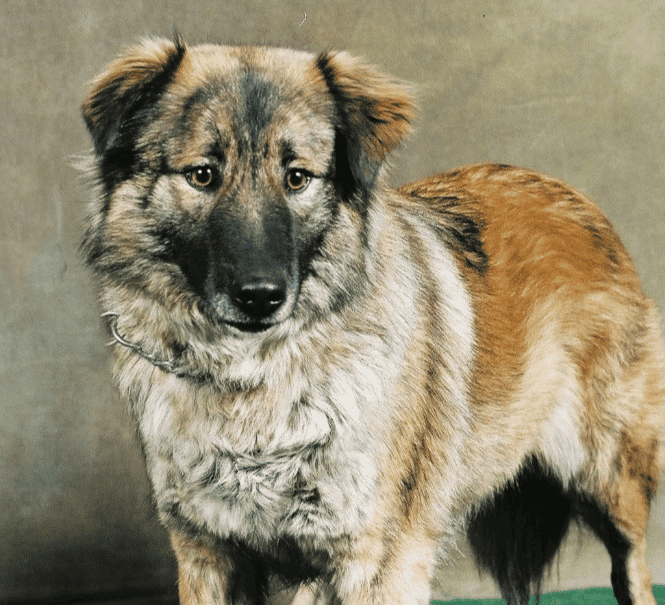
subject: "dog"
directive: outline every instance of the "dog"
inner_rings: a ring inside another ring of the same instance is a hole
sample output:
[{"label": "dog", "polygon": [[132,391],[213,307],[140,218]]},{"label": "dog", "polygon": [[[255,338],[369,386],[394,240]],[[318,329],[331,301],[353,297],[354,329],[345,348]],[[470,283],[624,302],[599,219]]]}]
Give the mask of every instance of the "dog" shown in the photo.
[{"label": "dog", "polygon": [[452,556],[457,540],[467,536],[481,569],[492,573],[506,602],[524,604],[540,587],[571,520],[586,523],[607,547],[612,564],[611,582],[619,604],[655,604],[644,551],[647,520],[663,460],[665,354],[655,305],[644,295],[626,248],[594,202],[563,182],[528,170],[495,164],[467,166],[392,190],[385,183],[387,157],[411,131],[416,109],[410,88],[344,52],[309,53],[260,47],[190,46],[179,39],[143,41],[112,62],[94,82],[81,110],[94,144],[88,167],[94,193],[81,247],[96,279],[107,325],[114,338],[114,377],[138,427],[159,518],[168,531],[177,561],[181,604],[261,604],[274,584],[305,587],[296,596],[347,605],[428,603],[435,561]]}]

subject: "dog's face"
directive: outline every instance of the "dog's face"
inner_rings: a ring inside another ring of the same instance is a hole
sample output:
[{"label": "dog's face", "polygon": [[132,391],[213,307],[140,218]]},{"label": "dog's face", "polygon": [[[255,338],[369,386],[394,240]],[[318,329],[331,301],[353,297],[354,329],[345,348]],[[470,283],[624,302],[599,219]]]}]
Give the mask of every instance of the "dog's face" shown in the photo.
[{"label": "dog's face", "polygon": [[127,313],[155,314],[155,308],[171,315],[172,321],[184,316],[217,326],[232,337],[261,333],[288,320],[304,320],[344,304],[351,282],[362,273],[363,224],[383,161],[408,130],[413,108],[407,90],[344,54],[311,55],[292,51],[213,46],[187,47],[178,42],[155,41],[134,48],[115,62],[96,80],[82,110],[94,141],[100,194],[83,241],[88,260],[101,277],[108,305]]}]

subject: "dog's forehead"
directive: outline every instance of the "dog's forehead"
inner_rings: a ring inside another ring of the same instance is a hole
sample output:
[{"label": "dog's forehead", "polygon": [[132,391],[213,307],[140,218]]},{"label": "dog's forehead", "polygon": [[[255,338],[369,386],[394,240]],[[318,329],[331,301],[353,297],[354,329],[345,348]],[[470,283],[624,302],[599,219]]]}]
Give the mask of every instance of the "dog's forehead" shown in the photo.
[{"label": "dog's forehead", "polygon": [[260,112],[259,118],[274,105],[285,102],[323,107],[330,101],[325,80],[316,65],[316,59],[313,54],[285,49],[275,49],[259,47],[236,47],[204,45],[191,48],[183,62],[176,81],[179,96],[186,99],[188,107],[209,103],[213,101],[222,102],[229,108],[247,107],[251,113]]},{"label": "dog's forehead", "polygon": [[186,152],[190,146],[213,145],[224,139],[258,141],[264,134],[280,136],[305,152],[329,146],[333,136],[334,103],[323,76],[317,66],[315,56],[308,53],[289,50],[251,47],[198,46],[190,50],[172,85],[170,99],[165,103],[179,114],[171,115],[172,133],[178,140],[179,155]]},{"label": "dog's forehead", "polygon": [[185,58],[196,70],[230,74],[244,68],[252,68],[269,70],[275,73],[291,73],[292,76],[307,66],[315,63],[316,57],[311,53],[290,49],[253,46],[241,46],[207,45],[189,46]]}]

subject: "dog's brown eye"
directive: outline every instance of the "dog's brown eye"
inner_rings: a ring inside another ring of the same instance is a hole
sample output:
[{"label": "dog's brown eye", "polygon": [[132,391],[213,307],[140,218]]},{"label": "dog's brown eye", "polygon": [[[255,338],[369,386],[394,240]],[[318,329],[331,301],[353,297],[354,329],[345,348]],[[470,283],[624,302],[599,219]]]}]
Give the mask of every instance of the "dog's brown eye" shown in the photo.
[{"label": "dog's brown eye", "polygon": [[287,188],[291,191],[298,191],[302,190],[309,184],[310,180],[309,174],[302,170],[298,169],[291,169],[287,174],[285,179]]},{"label": "dog's brown eye", "polygon": [[201,166],[203,167],[198,167],[191,170],[187,173],[187,179],[191,185],[197,188],[205,188],[211,186],[215,180],[215,172],[213,168],[209,166]]}]

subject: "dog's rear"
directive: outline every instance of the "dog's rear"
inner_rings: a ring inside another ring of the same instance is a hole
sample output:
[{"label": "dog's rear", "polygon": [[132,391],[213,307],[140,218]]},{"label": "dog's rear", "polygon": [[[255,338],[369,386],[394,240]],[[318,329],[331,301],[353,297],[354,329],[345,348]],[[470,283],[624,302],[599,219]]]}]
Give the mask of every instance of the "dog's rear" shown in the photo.
[{"label": "dog's rear", "polygon": [[497,165],[474,166],[447,173],[392,191],[381,178],[385,158],[407,133],[414,109],[408,90],[347,55],[204,46],[158,41],[135,47],[99,77],[83,110],[95,143],[94,173],[99,188],[84,241],[87,260],[100,278],[101,298],[117,342],[115,376],[136,417],[159,512],[177,554],[182,603],[260,603],[271,573],[295,582],[317,581],[332,601],[347,603],[426,603],[435,559],[466,529],[481,566],[495,576],[508,603],[525,604],[540,582],[572,518],[587,522],[604,542],[612,559],[612,583],[620,604],[654,604],[644,550],[647,519],[662,463],[665,361],[655,307],[642,293],[633,265],[615,232],[593,203],[563,183],[529,171]]},{"label": "dog's rear", "polygon": [[[663,350],[658,320],[653,304],[643,296],[633,265],[614,230],[593,203],[560,181],[505,166],[482,166],[463,169],[402,188],[403,193],[435,210],[444,224],[460,214],[478,226],[478,237],[487,260],[481,269],[466,261],[466,279],[474,292],[478,349],[472,387],[476,414],[474,460],[470,467],[479,469],[491,488],[469,515],[469,536],[481,566],[495,575],[508,602],[525,603],[531,591],[538,591],[541,579],[573,517],[587,522],[605,544],[612,558],[612,583],[620,603],[652,603],[650,578],[644,558],[646,523],[662,464],[663,396]],[[503,437],[497,450],[497,434]]]}]

